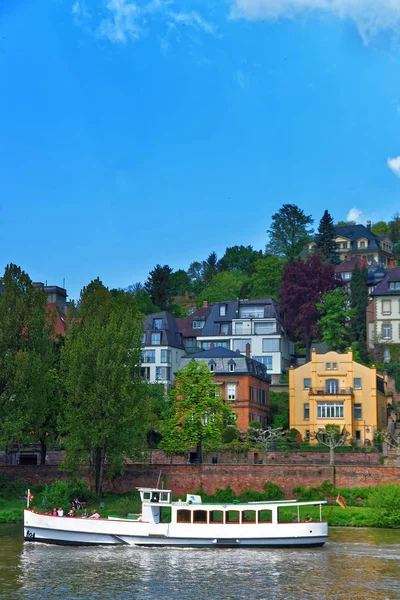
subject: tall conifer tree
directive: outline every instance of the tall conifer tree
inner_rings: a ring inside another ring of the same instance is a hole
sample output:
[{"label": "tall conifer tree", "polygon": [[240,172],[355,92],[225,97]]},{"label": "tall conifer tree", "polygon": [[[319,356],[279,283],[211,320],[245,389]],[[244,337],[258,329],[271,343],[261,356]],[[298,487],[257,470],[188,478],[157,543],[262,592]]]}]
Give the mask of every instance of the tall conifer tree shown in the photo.
[{"label": "tall conifer tree", "polygon": [[360,270],[357,264],[353,272],[350,284],[350,305],[354,312],[350,322],[350,328],[353,341],[359,343],[360,358],[364,361],[368,359],[367,353],[366,336],[366,312],[368,304],[368,289],[367,285],[368,271],[364,265]]},{"label": "tall conifer tree", "polygon": [[319,253],[321,255],[324,262],[328,262],[334,264],[339,264],[340,260],[337,251],[338,246],[335,240],[335,229],[333,220],[327,209],[325,211],[320,221],[316,238],[315,252]]}]

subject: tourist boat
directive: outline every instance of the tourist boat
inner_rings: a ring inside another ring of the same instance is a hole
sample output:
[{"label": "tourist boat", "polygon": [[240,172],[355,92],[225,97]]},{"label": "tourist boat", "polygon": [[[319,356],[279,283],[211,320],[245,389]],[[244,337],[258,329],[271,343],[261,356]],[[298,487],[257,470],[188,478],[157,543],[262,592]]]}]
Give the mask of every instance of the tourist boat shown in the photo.
[{"label": "tourist boat", "polygon": [[[266,502],[232,503],[203,503],[200,495],[187,495],[186,501],[172,501],[172,491],[155,488],[139,488],[142,505],[141,515],[131,515],[127,518],[112,517],[96,519],[89,519],[53,516],[32,511],[27,508],[24,512],[24,536],[26,541],[31,541],[70,545],[123,545],[215,548],[238,547],[286,547],[321,546],[326,542],[328,534],[328,524],[322,520],[322,506],[326,501],[308,502],[300,502],[293,500]],[[319,517],[310,522],[303,522],[308,507],[319,506]]]}]

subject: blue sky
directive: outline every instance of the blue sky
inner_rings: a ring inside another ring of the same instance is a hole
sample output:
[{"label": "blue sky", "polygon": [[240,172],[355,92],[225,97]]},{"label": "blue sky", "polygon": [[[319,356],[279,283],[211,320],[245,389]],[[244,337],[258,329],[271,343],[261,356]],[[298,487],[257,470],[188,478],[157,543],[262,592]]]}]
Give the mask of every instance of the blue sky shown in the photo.
[{"label": "blue sky", "polygon": [[351,210],[359,221],[389,219],[400,206],[400,2],[393,0],[163,0],[1,0],[0,11],[1,134],[0,143],[0,268],[11,262],[21,265],[35,280],[61,285],[65,276],[69,297],[76,298],[82,286],[98,275],[110,288],[144,280],[155,263],[170,264],[174,269],[187,268],[191,261],[204,259],[214,249],[221,256],[228,245],[243,244],[264,248],[271,216],[284,202],[296,203],[318,220],[327,207],[335,219],[344,219]]}]

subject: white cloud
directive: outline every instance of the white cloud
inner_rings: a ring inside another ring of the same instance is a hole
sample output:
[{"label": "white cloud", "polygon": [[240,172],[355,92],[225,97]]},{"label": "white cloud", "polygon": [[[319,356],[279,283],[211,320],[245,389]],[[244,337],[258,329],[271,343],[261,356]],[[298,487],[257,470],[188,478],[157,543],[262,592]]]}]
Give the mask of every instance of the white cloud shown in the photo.
[{"label": "white cloud", "polygon": [[327,14],[342,20],[349,20],[354,21],[365,43],[380,31],[393,31],[400,32],[400,0],[395,0],[231,0],[231,18],[253,20],[276,20],[280,18],[292,19],[300,15],[320,15]]},{"label": "white cloud", "polygon": [[355,207],[354,207],[352,208],[351,208],[347,215],[346,220],[349,221],[355,221],[356,223],[359,222],[362,216],[363,212]]},{"label": "white cloud", "polygon": [[[214,26],[195,11],[179,12],[172,10],[173,0],[114,0],[92,0],[92,4],[98,6],[95,14],[100,15],[97,22],[92,21],[92,33],[99,37],[105,38],[116,44],[125,44],[130,41],[134,41],[144,37],[156,19],[166,27],[169,35],[174,30],[175,38],[180,39],[181,29],[186,27],[205,33],[213,35],[216,31]],[[88,21],[90,16],[85,3],[91,0],[73,0],[71,11],[76,24],[82,25],[84,20]],[[163,37],[162,47],[165,51],[169,44],[168,34],[167,37]]]},{"label": "white cloud", "polygon": [[388,158],[387,163],[388,167],[399,177],[400,177],[400,156],[393,158]]}]

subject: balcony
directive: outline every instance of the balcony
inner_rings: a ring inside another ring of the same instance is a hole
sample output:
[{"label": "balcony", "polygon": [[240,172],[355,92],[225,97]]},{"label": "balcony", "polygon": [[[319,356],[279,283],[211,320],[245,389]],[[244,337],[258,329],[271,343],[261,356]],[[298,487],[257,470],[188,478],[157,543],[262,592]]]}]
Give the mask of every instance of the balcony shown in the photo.
[{"label": "balcony", "polygon": [[327,390],[324,388],[318,388],[310,389],[309,391],[309,395],[324,396],[346,396],[353,395],[353,390],[352,386],[347,388],[338,388],[334,390]]},{"label": "balcony", "polygon": [[185,349],[187,354],[192,354],[197,353],[202,351],[202,348],[199,346],[186,346]]}]

